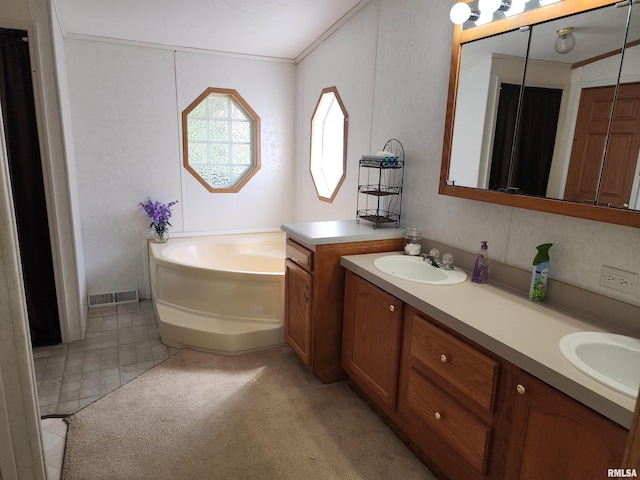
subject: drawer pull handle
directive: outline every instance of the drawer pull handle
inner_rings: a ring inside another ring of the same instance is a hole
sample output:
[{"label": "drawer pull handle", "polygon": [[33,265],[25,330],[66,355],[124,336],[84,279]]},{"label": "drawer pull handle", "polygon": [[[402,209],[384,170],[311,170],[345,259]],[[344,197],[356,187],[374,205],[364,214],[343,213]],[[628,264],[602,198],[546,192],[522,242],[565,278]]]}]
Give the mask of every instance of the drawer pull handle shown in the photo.
[{"label": "drawer pull handle", "polygon": [[440,359],[442,363],[446,363],[448,360],[447,356],[443,354],[440,357]]},{"label": "drawer pull handle", "polygon": [[440,412],[435,412],[435,414],[434,415],[437,420],[440,420],[442,418],[442,414],[441,416]]},{"label": "drawer pull handle", "polygon": [[526,391],[525,387],[523,385],[519,384],[518,384],[516,388],[516,389],[519,394],[524,395]]},{"label": "drawer pull handle", "polygon": [[304,294],[305,304],[309,305],[309,286],[307,283],[305,287]]},{"label": "drawer pull handle", "polygon": [[393,312],[395,311],[395,307],[394,305],[390,305],[389,308],[390,311]]}]

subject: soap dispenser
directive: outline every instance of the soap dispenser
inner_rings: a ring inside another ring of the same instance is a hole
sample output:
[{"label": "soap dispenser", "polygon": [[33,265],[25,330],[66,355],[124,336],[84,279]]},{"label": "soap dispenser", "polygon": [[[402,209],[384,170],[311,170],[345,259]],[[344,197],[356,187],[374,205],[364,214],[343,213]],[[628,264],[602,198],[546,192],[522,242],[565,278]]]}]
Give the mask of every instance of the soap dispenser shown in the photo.
[{"label": "soap dispenser", "polygon": [[480,251],[478,252],[474,266],[472,277],[472,282],[479,283],[486,283],[488,279],[489,261],[488,256],[488,252],[487,241],[482,241]]},{"label": "soap dispenser", "polygon": [[546,291],[548,279],[550,262],[548,250],[553,245],[552,243],[540,244],[536,247],[538,251],[533,261],[533,265],[530,288],[529,297],[532,301],[539,302],[543,302],[546,297]]}]

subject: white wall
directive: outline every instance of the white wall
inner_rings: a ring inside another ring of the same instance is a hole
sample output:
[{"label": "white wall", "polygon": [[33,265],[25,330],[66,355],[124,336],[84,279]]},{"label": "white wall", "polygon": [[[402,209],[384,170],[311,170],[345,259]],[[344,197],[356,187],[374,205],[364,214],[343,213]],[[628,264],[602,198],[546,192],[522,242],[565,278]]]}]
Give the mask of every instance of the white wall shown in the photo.
[{"label": "white wall", "polygon": [[178,113],[182,111],[210,86],[235,89],[261,118],[261,168],[238,193],[212,194],[184,169],[180,168],[182,179],[182,204],[184,219],[184,230],[193,232],[214,230],[249,229],[277,227],[291,219],[293,208],[293,169],[294,147],[293,139],[295,104],[295,68],[292,64],[177,52],[176,63],[178,94]]},{"label": "white wall", "polygon": [[[293,201],[292,182],[294,91],[294,66],[286,63],[267,62],[195,53],[183,53],[141,46],[66,39],[65,45],[83,237],[88,288],[89,294],[136,288],[144,295],[144,277],[141,235],[146,233],[150,221],[137,203],[148,197],[164,202],[180,200],[173,210],[172,232],[197,232],[217,230],[278,227],[291,218]],[[261,117],[262,168],[240,192],[235,194],[212,194],[182,168],[181,111],[209,86],[236,89]]]},{"label": "white wall", "polygon": [[[476,126],[485,124],[485,114],[491,107],[488,102],[492,80],[493,62],[491,57],[487,57],[479,61],[467,64],[463,61],[460,68],[460,79],[458,85],[455,121],[455,127],[453,132],[449,180],[455,180],[455,185],[482,188],[488,187],[480,181],[481,173],[481,166],[485,166],[489,163],[486,159],[482,159],[484,152],[483,145],[484,131]],[[482,174],[483,179],[487,176]]]},{"label": "white wall", "polygon": [[[374,102],[378,13],[378,2],[374,0],[324,42],[297,66],[296,155],[295,184],[295,221],[312,221],[354,219],[356,215],[358,162],[362,155],[381,151],[388,137],[371,143],[371,132]],[[309,171],[311,119],[323,88],[336,86],[348,115],[347,171],[345,180],[332,203],[319,200]]]},{"label": "white wall", "polygon": [[[350,121],[350,159],[348,175],[357,175],[357,160],[361,152],[353,152],[352,145],[381,145],[390,137],[397,137],[404,144],[407,160],[402,224],[419,226],[426,236],[470,251],[478,250],[481,240],[488,240],[490,257],[514,266],[529,268],[538,244],[551,241],[552,277],[635,304],[640,304],[640,292],[632,296],[598,286],[602,264],[640,273],[640,229],[525,210],[439,195],[438,190],[451,49],[452,26],[448,19],[449,4],[445,2],[425,2],[421,0],[379,0],[373,2],[339,31],[349,39],[325,43],[322,49],[311,53],[301,64],[298,87],[302,109],[317,100],[318,91],[301,88],[310,82],[307,72],[312,65],[314,74],[323,75],[327,83],[338,77],[360,79],[363,91],[373,82],[375,93],[368,105],[354,101],[361,97],[346,89],[341,95],[351,117],[364,118],[371,112],[373,122],[370,137]],[[356,210],[355,195],[341,191],[349,200],[333,205],[323,205],[310,195],[298,195],[297,221],[351,217],[343,213]],[[360,57],[368,59],[368,70],[360,63],[356,65],[348,62],[354,55],[351,49],[364,38],[373,39],[361,46]],[[308,182],[308,156],[297,156],[299,183]],[[308,117],[303,114],[300,124],[308,124]],[[341,66],[341,73],[334,72],[336,64]],[[345,183],[342,188],[353,188],[353,184]]]}]

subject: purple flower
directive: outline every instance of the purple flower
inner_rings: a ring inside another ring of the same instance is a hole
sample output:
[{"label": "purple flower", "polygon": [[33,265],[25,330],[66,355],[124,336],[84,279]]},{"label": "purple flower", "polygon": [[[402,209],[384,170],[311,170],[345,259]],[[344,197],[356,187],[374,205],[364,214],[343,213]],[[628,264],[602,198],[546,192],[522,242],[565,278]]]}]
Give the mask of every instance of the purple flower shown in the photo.
[{"label": "purple flower", "polygon": [[145,203],[138,203],[152,220],[150,227],[154,229],[157,233],[161,233],[166,232],[171,224],[168,222],[172,215],[171,208],[174,205],[178,203],[178,201],[173,201],[167,204],[163,204],[157,201],[154,202],[148,197]]}]

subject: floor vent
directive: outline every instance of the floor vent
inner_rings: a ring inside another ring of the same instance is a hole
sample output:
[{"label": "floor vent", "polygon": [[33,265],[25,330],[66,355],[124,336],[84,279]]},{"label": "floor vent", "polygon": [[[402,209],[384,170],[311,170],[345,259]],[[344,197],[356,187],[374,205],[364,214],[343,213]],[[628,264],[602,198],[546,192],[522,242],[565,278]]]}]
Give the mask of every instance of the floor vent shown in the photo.
[{"label": "floor vent", "polygon": [[136,290],[128,290],[126,291],[121,291],[101,294],[89,295],[89,308],[96,308],[121,304],[139,302],[138,291]]}]

